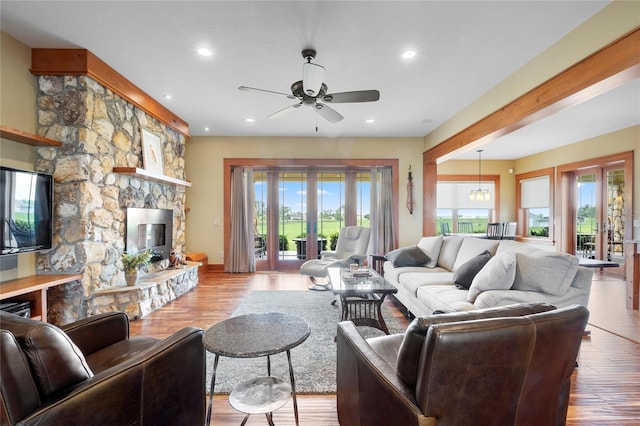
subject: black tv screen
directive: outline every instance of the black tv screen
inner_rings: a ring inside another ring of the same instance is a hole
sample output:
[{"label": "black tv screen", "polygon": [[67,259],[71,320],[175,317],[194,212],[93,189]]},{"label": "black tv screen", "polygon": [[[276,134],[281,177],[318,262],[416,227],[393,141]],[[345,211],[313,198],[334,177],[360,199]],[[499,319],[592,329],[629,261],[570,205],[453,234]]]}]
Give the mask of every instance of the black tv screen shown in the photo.
[{"label": "black tv screen", "polygon": [[9,255],[19,253],[50,249],[52,245],[52,230],[53,218],[52,214],[53,202],[53,179],[52,175],[0,166],[0,183],[1,245],[0,255]]}]

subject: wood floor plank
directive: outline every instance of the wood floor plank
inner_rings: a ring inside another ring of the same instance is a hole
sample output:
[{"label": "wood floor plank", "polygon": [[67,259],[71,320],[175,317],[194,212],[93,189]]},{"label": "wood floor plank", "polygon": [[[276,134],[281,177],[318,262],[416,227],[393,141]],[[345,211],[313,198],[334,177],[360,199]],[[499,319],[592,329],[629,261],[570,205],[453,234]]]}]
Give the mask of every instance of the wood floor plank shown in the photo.
[{"label": "wood floor plank", "polygon": [[[587,328],[591,333],[590,337],[583,339],[578,361],[579,365],[572,377],[572,389],[567,424],[571,426],[604,425],[628,426],[640,424],[640,345],[636,339],[640,334],[640,317],[637,311],[626,310],[624,299],[620,300],[620,288],[625,283],[617,276],[598,273],[594,275],[593,289],[589,306],[591,317]],[[186,326],[195,326],[205,329],[227,318],[246,296],[253,290],[292,290],[307,291],[308,279],[294,272],[263,272],[252,274],[230,274],[208,271],[196,288],[176,300],[140,319],[131,322],[131,334],[164,338]],[[338,426],[335,395],[302,395],[297,398],[301,424],[307,426]],[[226,396],[215,396],[212,425],[239,425],[245,415],[234,410],[229,404]],[[274,414],[275,425],[295,425],[291,401]],[[398,305],[387,299],[387,304],[395,316],[405,325],[409,322]],[[252,415],[246,425],[266,425],[264,416]]]}]

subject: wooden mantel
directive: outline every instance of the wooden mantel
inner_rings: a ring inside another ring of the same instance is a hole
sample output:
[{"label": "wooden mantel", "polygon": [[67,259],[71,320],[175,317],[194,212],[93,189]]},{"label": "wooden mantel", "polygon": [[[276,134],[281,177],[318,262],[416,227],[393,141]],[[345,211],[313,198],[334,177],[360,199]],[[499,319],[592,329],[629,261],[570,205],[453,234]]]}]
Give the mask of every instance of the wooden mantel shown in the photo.
[{"label": "wooden mantel", "polygon": [[187,123],[162,105],[92,53],[86,49],[53,49],[33,48],[32,53],[32,62],[31,73],[35,75],[75,76],[79,75],[88,76],[97,81],[144,111],[185,136],[189,138],[189,127]]}]

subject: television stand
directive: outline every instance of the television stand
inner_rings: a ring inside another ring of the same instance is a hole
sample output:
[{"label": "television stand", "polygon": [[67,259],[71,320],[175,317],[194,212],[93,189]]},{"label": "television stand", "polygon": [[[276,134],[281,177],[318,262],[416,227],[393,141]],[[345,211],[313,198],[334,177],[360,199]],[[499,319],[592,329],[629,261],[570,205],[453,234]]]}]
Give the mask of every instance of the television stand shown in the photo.
[{"label": "television stand", "polygon": [[47,288],[82,279],[83,274],[42,274],[40,275],[34,275],[3,282],[0,282],[0,300],[24,300],[30,302],[31,314],[31,318],[47,322]]}]

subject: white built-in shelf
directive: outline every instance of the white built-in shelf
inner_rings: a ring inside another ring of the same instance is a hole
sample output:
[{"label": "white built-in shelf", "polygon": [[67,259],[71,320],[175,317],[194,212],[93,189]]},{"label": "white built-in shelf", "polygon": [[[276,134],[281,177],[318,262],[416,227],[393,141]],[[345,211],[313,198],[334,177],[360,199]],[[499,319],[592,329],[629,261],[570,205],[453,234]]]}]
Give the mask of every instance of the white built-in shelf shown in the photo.
[{"label": "white built-in shelf", "polygon": [[175,178],[171,177],[150,172],[145,169],[133,167],[114,167],[113,170],[114,173],[131,175],[145,179],[162,183],[175,185],[180,186],[191,187],[191,182],[182,180]]},{"label": "white built-in shelf", "polygon": [[0,124],[0,137],[9,140],[33,146],[41,146],[58,147],[63,146],[61,142],[50,139],[26,132],[6,126]]}]

